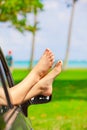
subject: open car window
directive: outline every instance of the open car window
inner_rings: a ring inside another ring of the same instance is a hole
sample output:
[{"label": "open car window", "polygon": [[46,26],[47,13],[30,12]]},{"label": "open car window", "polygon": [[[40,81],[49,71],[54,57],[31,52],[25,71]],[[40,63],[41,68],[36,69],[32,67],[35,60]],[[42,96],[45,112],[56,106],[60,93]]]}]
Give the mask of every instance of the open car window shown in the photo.
[{"label": "open car window", "polygon": [[[1,84],[4,90],[8,106],[9,107],[3,106],[2,107],[6,108],[7,111],[7,108],[13,108],[13,105],[11,103],[11,99],[10,94],[8,90],[10,89],[7,89],[13,86],[14,86],[14,82],[11,74],[7,64],[6,60],[2,51],[0,47],[0,76]],[[46,103],[50,101],[51,101],[51,96],[45,96],[39,95],[35,97],[34,97],[31,99],[27,101],[21,105],[21,109],[24,113],[27,117],[27,107],[30,105],[35,104],[39,104]]]},{"label": "open car window", "polygon": [[11,103],[8,89],[10,86],[8,85],[10,85],[8,81],[10,81],[8,79],[9,77],[7,72],[10,72],[6,70],[8,69],[6,65],[6,61],[3,60],[5,60],[3,54],[1,50],[1,47],[0,49],[0,90],[3,89],[6,99],[7,103],[7,106],[0,105],[0,114],[2,114],[6,112],[9,108],[12,108],[12,104]]}]

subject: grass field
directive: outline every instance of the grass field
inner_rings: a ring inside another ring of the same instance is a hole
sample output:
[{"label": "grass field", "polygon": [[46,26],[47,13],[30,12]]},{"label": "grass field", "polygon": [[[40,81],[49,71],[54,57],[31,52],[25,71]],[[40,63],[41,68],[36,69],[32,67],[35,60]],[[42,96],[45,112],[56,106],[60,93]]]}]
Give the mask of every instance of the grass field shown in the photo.
[{"label": "grass field", "polygon": [[[87,130],[87,69],[71,69],[61,73],[60,76],[56,78],[53,84],[53,89],[52,100],[50,103],[39,105],[34,105],[29,107],[28,110],[28,117],[30,117],[33,126],[35,130]],[[28,70],[14,70],[13,72],[13,76],[15,80],[15,83],[17,83],[21,81],[28,73]]]}]

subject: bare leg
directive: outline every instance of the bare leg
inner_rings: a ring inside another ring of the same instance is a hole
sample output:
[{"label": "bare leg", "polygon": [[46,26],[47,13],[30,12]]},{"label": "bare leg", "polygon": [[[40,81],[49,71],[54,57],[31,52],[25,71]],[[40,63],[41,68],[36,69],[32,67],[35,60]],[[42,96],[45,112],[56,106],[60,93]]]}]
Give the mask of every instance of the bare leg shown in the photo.
[{"label": "bare leg", "polygon": [[[54,56],[52,52],[48,49],[46,49],[39,62],[38,63],[26,78],[21,82],[17,85],[16,85],[13,87],[9,89],[9,93],[11,97],[12,101],[12,104],[20,104],[23,100],[29,91],[32,87],[34,85],[44,76],[45,76],[48,71],[51,67],[54,61]],[[6,102],[4,99],[5,104],[6,106]],[[4,98],[3,94],[2,97],[3,98]]]},{"label": "bare leg", "polygon": [[0,88],[0,106],[3,105],[7,104],[6,98],[4,92],[3,88],[1,86]]},{"label": "bare leg", "polygon": [[40,94],[40,95],[49,96],[52,94],[52,85],[53,81],[57,75],[58,76],[60,74],[62,67],[62,61],[60,61],[55,65],[54,69],[50,72],[36,84],[34,85],[28,93],[24,100],[25,100],[25,101],[30,99],[31,98]]}]

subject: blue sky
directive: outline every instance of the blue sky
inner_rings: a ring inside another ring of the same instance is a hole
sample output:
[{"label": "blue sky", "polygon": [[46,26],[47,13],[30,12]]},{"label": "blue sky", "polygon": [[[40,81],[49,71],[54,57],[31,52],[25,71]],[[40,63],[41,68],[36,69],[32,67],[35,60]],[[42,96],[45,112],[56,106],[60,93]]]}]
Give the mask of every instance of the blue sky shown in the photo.
[{"label": "blue sky", "polygon": [[[63,0],[44,0],[44,11],[38,14],[39,27],[41,28],[40,31],[37,32],[36,39],[35,50],[35,54],[34,58],[38,60],[46,48],[50,48],[53,52],[56,60],[59,59],[64,59],[66,49],[68,33],[69,22],[71,10],[71,7],[68,8]],[[72,33],[70,50],[69,57],[70,60],[87,60],[87,0],[78,0],[75,7],[75,13],[73,23]],[[8,50],[12,50],[14,60],[29,60],[30,56],[31,46],[31,42],[32,36],[30,32],[22,34],[14,29],[15,28],[8,28],[8,23],[0,23],[0,45],[4,51],[5,54],[7,54]],[[28,16],[28,18],[32,23],[32,16]]]}]

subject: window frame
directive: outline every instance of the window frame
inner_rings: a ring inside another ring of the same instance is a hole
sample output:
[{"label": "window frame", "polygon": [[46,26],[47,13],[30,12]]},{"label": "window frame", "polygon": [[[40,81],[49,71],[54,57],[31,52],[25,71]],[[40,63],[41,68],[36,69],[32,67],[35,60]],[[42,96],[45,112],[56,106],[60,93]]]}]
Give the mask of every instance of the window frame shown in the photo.
[{"label": "window frame", "polygon": [[[13,80],[11,76],[11,74],[7,65],[5,58],[1,49],[1,46],[0,48],[0,76],[3,87],[7,101],[8,105],[9,108],[13,108],[13,105],[11,103],[10,97],[8,92],[6,83],[4,78],[4,74],[5,72],[6,77],[9,87],[12,87],[14,84]],[[3,67],[3,68],[2,69],[2,67]],[[3,71],[4,69],[4,72]]]}]

